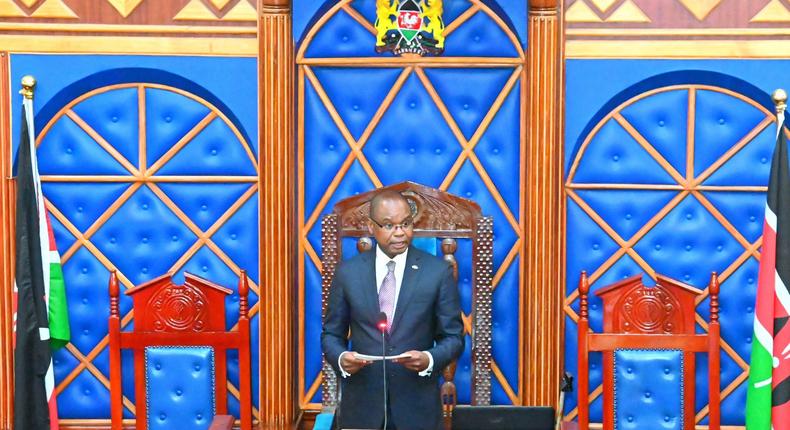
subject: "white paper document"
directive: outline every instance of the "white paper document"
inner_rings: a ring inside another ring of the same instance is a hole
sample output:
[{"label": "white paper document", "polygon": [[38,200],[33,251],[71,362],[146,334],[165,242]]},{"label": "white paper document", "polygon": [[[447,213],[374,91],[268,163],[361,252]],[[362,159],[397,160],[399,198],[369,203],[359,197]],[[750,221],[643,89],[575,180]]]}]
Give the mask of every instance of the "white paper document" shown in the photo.
[{"label": "white paper document", "polygon": [[383,359],[390,360],[410,357],[409,353],[403,353],[398,355],[388,356],[374,356],[357,353],[355,353],[356,358],[361,360],[372,361],[379,361]]}]

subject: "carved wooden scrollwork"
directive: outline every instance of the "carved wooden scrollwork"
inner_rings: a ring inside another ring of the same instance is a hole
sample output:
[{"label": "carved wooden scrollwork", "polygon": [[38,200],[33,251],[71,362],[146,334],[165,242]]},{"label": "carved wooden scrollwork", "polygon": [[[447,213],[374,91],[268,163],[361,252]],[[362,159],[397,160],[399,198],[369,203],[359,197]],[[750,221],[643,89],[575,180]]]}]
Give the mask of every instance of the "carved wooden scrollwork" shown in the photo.
[{"label": "carved wooden scrollwork", "polygon": [[161,289],[151,297],[147,308],[153,312],[153,327],[155,331],[169,332],[188,331],[199,332],[205,330],[205,321],[207,309],[207,299],[204,293],[194,286],[186,285],[170,285]]},{"label": "carved wooden scrollwork", "polygon": [[620,311],[616,318],[618,322],[617,329],[625,333],[662,333],[667,334],[676,333],[682,325],[682,320],[679,314],[680,306],[676,298],[660,285],[650,288],[640,285],[627,292],[622,298],[618,307]]}]

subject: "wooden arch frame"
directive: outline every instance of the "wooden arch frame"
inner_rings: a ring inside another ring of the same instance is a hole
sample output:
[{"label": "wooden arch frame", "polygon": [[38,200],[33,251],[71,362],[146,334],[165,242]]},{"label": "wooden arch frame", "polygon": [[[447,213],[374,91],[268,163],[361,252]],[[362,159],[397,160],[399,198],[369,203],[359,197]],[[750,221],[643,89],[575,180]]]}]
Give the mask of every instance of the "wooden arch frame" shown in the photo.
[{"label": "wooden arch frame", "polygon": [[[357,248],[360,252],[370,250],[373,245],[367,228],[370,200],[379,192],[386,190],[399,192],[408,200],[414,215],[414,237],[442,238],[443,258],[453,266],[456,280],[458,276],[457,262],[454,256],[457,247],[456,238],[472,239],[472,314],[463,318],[465,329],[472,337],[472,405],[489,405],[491,400],[492,271],[493,239],[493,218],[482,215],[480,207],[476,203],[433,188],[406,181],[391,186],[350,197],[337,203],[331,213],[324,216],[322,222],[322,318],[326,315],[327,304],[332,280],[342,255],[342,240],[349,237],[358,238]],[[338,377],[328,362],[323,359],[323,405],[329,407],[337,406]],[[441,387],[446,416],[450,414],[455,404],[455,388],[453,382],[456,363],[451,363],[443,373],[445,381]]]}]

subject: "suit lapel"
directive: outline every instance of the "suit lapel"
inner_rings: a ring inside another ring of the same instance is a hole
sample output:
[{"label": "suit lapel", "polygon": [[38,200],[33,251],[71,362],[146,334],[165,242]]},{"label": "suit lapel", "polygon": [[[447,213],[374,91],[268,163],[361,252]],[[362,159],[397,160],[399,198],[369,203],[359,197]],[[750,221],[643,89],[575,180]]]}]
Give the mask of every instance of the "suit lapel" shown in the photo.
[{"label": "suit lapel", "polygon": [[420,256],[415,248],[410,247],[408,253],[402,281],[396,307],[392,325],[393,331],[398,329],[400,321],[417,289],[417,285],[420,273],[419,266]]},{"label": "suit lapel", "polygon": [[371,321],[375,321],[379,312],[378,295],[376,282],[375,267],[375,247],[374,250],[366,252],[364,262],[360,272],[360,284],[362,287],[364,299],[370,312]]}]

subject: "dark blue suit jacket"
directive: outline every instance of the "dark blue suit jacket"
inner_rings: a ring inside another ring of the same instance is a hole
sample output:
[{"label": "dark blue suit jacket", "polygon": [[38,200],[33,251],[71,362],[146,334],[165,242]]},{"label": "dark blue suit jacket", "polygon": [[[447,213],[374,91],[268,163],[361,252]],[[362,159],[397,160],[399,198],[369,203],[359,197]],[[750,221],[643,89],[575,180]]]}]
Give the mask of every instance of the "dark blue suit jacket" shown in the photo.
[{"label": "dark blue suit jacket", "polygon": [[[398,364],[387,362],[388,394],[392,419],[399,429],[440,429],[442,412],[438,383],[442,369],[462,352],[464,340],[459,295],[451,267],[441,259],[410,246],[391,330],[387,342],[387,356],[411,350],[431,352],[434,361],[433,374],[429,377],[424,377]],[[379,313],[378,297],[375,273],[375,249],[341,262],[334,276],[321,338],[323,351],[327,360],[338,373],[338,355],[347,350],[372,355],[381,355],[382,349],[381,335],[376,326]],[[382,363],[377,361],[345,379],[339,375],[342,396],[339,414],[341,428],[380,428],[384,421]]]}]

